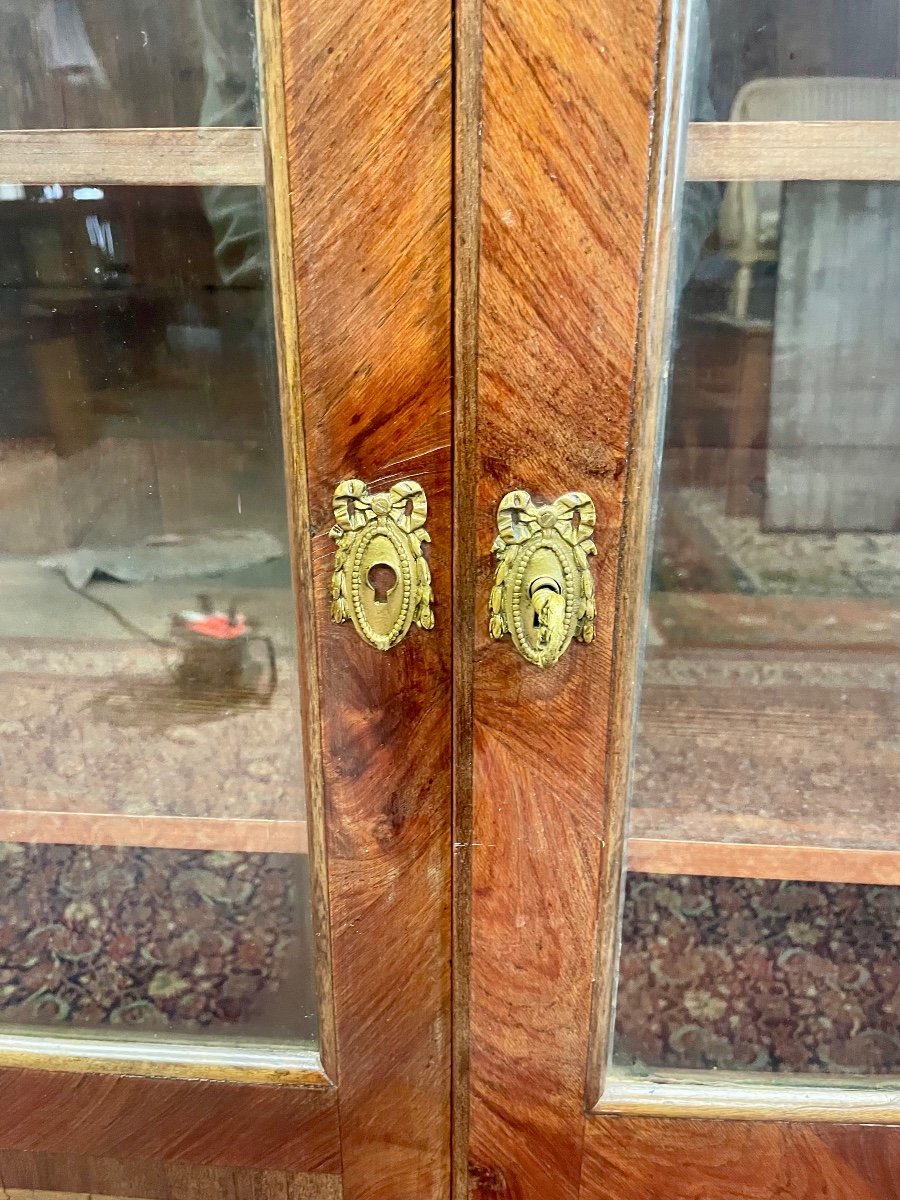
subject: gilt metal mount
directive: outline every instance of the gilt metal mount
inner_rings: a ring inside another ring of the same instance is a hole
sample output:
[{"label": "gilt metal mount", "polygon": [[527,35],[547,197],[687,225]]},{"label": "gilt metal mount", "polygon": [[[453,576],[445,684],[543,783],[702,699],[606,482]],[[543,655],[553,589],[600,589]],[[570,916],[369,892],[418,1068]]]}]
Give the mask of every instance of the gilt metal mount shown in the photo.
[{"label": "gilt metal mount", "polygon": [[497,525],[498,535],[492,547],[497,563],[490,603],[490,636],[498,640],[508,633],[520,655],[540,668],[557,662],[573,640],[589,643],[594,637],[595,594],[588,556],[597,552],[592,538],[596,519],[594,504],[584,492],[568,492],[549,505],[535,506],[529,493],[520,489],[504,496],[498,508]]},{"label": "gilt metal mount", "polygon": [[332,578],[331,601],[332,620],[340,624],[349,618],[362,638],[378,650],[387,650],[401,642],[414,623],[424,630],[433,628],[431,574],[421,546],[431,540],[426,529],[427,499],[423,488],[413,480],[397,483],[386,492],[370,493],[364,481],[353,479],[342,481],[334,491],[333,508],[336,523],[329,533],[336,542],[335,565]]}]

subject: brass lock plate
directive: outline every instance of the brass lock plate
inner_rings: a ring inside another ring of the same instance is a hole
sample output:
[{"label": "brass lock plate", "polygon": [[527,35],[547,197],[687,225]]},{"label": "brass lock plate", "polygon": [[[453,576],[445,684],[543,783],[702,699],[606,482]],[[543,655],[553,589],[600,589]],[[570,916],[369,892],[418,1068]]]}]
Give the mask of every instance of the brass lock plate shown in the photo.
[{"label": "brass lock plate", "polygon": [[568,492],[549,505],[535,505],[528,491],[519,490],[507,493],[498,506],[497,525],[498,535],[492,547],[497,562],[490,602],[490,636],[497,640],[509,634],[517,650],[528,661],[541,668],[557,662],[573,640],[590,643],[594,635],[595,594],[588,556],[597,552],[592,539],[596,520],[594,504],[584,492]]},{"label": "brass lock plate", "polygon": [[332,580],[331,601],[332,620],[340,624],[349,618],[360,636],[374,648],[385,651],[401,642],[414,623],[424,630],[433,628],[431,573],[421,545],[431,540],[425,527],[428,501],[422,487],[414,481],[401,481],[386,492],[370,493],[364,481],[352,479],[341,482],[334,491],[333,509],[336,522],[329,535],[336,541],[335,564]]}]

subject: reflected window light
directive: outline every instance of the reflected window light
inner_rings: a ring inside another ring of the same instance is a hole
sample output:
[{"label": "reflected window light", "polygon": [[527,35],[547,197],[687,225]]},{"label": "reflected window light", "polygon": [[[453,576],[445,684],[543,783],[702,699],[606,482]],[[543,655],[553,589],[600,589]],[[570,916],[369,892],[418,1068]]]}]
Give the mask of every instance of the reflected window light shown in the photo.
[{"label": "reflected window light", "polygon": [[73,197],[76,201],[81,200],[101,200],[105,197],[103,189],[95,187],[76,187],[73,191]]},{"label": "reflected window light", "polygon": [[42,199],[45,201],[55,201],[63,198],[63,188],[59,183],[43,185],[42,192]]},{"label": "reflected window light", "polygon": [[107,221],[100,221],[95,215],[86,217],[85,224],[90,243],[111,258],[114,254],[114,245],[111,224]]}]

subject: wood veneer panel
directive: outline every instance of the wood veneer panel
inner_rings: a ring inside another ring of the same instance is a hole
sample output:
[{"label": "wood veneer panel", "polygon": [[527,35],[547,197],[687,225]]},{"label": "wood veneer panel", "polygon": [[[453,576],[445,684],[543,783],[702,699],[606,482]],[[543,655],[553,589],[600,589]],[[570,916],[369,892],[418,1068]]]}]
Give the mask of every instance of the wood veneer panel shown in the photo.
[{"label": "wood veneer panel", "polygon": [[[448,0],[300,0],[283,8],[283,40],[305,442],[316,610],[334,1007],[344,1189],[347,1200],[429,1200],[448,1191],[450,1122],[451,598],[450,330],[451,184],[451,7]],[[329,619],[330,582],[334,560],[332,496],[336,483],[354,476],[379,489],[406,478],[420,481],[427,494],[436,627],[414,631],[386,654],[363,643],[349,622],[338,627]]]},{"label": "wood veneer panel", "polygon": [[589,1121],[586,1133],[581,1200],[642,1200],[664,1196],[668,1200],[706,1200],[713,1196],[729,1200],[770,1200],[774,1197],[788,1197],[792,1200],[895,1200],[900,1194],[900,1130],[890,1128],[826,1126],[778,1123],[606,1118]]},{"label": "wood veneer panel", "polygon": [[338,1175],[210,1167],[82,1157],[70,1154],[46,1154],[26,1155],[13,1152],[0,1152],[0,1182],[4,1200],[170,1200],[341,1200],[341,1183]]},{"label": "wood veneer panel", "polygon": [[166,1166],[159,1162],[120,1161],[108,1158],[81,1158],[73,1154],[24,1153],[12,1150],[0,1150],[0,1184],[5,1191],[14,1194],[16,1189],[50,1193],[69,1192],[106,1195],[137,1200],[167,1200]]},{"label": "wood veneer panel", "polygon": [[[471,1077],[471,1195],[570,1200],[578,1195],[595,919],[601,848],[603,780],[615,582],[632,385],[657,22],[656,0],[623,5],[610,0],[485,0],[484,13],[482,231],[478,418],[478,591],[474,701],[474,779],[472,853]],[[539,500],[551,500],[570,489],[586,490],[597,506],[597,641],[591,646],[573,645],[558,664],[541,672],[518,657],[510,642],[488,643],[487,615],[497,505],[503,493],[525,487]]]},{"label": "wood veneer panel", "polygon": [[202,1164],[275,1168],[283,1170],[335,1173],[340,1167],[338,1117],[335,1090],[75,1074],[7,1069],[0,1072],[0,1149],[119,1158],[156,1158]]},{"label": "wood veneer panel", "polygon": [[51,181],[66,185],[84,184],[181,186],[238,185],[264,186],[265,180],[263,131],[258,128],[218,128],[92,129],[0,130],[0,178],[37,186]]}]

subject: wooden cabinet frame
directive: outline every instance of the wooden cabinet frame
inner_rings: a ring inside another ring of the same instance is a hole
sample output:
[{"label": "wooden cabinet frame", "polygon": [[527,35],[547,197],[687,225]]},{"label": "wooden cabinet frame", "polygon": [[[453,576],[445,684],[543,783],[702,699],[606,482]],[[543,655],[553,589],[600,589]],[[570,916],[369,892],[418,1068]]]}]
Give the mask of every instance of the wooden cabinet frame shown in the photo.
[{"label": "wooden cabinet frame", "polygon": [[[319,1003],[321,1052],[285,1070],[274,1064],[85,1061],[22,1049],[0,1053],[0,1181],[7,1189],[70,1189],[156,1200],[244,1196],[360,1200],[647,1200],[691,1200],[719,1192],[861,1200],[885,1195],[900,1171],[900,1142],[888,1128],[900,1100],[893,1086],[849,1089],[684,1078],[634,1082],[607,1074],[639,625],[670,290],[664,250],[673,229],[681,155],[691,179],[786,176],[802,147],[806,174],[896,178],[897,123],[878,122],[849,166],[845,152],[860,130],[705,126],[682,141],[684,30],[676,0],[400,0],[260,0],[267,136],[259,129],[0,132],[0,176],[42,183],[51,163],[59,180],[185,185],[268,183],[272,200],[285,440],[295,537]],[[516,487],[545,502],[576,488],[597,505],[597,639],[541,672],[487,635],[497,503]],[[413,477],[428,493],[436,625],[380,655],[329,618],[331,492],[350,476],[378,486]],[[244,830],[281,850],[297,845],[300,822],[277,822],[275,831]],[[643,863],[665,862],[659,839],[646,838]],[[223,832],[206,824],[191,833],[199,847]],[[879,880],[896,870],[896,859],[868,865]],[[157,824],[154,845],[171,844],[171,827]],[[21,813],[2,836],[26,836]]]}]

